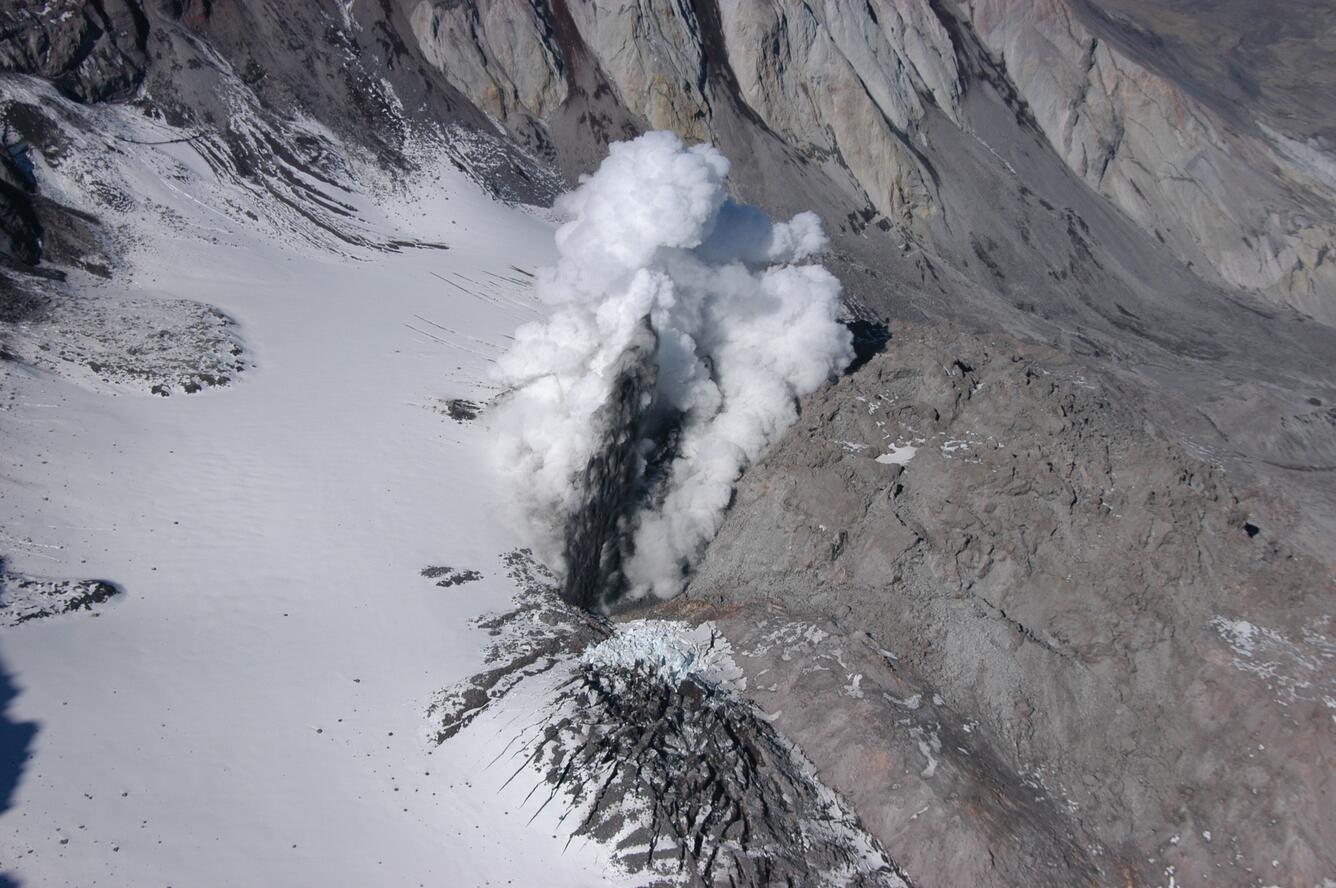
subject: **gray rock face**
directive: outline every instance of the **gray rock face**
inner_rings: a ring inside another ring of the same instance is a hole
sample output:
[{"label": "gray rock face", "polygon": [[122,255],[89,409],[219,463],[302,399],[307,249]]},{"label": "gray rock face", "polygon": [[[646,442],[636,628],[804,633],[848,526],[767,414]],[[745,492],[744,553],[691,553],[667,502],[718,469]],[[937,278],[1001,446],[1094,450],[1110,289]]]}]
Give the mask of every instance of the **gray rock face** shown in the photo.
[{"label": "gray rock face", "polygon": [[[421,50],[466,95],[529,144],[553,151],[571,171],[591,162],[589,145],[574,143],[562,122],[583,97],[600,96],[605,110],[576,116],[611,138],[624,126],[663,128],[732,147],[763,134],[777,136],[796,161],[822,170],[830,191],[847,191],[843,204],[867,207],[865,223],[878,216],[935,252],[951,257],[960,232],[940,182],[971,174],[941,163],[947,140],[979,140],[1005,166],[1015,161],[983,141],[991,124],[961,99],[984,85],[1010,99],[1022,125],[1036,123],[1051,148],[1078,177],[1208,282],[1260,293],[1325,321],[1336,322],[1336,213],[1336,161],[1317,147],[1253,123],[1230,123],[1184,88],[1136,60],[1125,42],[1102,38],[1083,23],[1095,13],[1072,0],[973,0],[965,4],[914,2],[742,3],[605,2],[460,4],[405,0]],[[777,201],[764,187],[746,197],[764,205]],[[610,99],[627,117],[606,109]],[[952,126],[928,126],[938,116]]]},{"label": "gray rock face", "polygon": [[[219,126],[231,114],[217,84],[235,75],[272,111],[309,113],[356,141],[369,143],[387,166],[404,162],[406,122],[385,111],[396,107],[419,126],[453,121],[483,132],[497,119],[531,155],[556,161],[569,177],[590,167],[607,141],[651,126],[719,142],[733,155],[754,157],[762,176],[737,181],[746,198],[766,206],[814,205],[846,236],[841,245],[860,268],[883,264],[886,251],[908,242],[926,255],[917,264],[942,262],[986,287],[962,251],[961,208],[942,189],[979,175],[950,161],[959,140],[976,141],[1005,169],[1016,170],[1015,147],[1001,144],[976,93],[994,91],[1035,123],[1064,165],[1209,284],[1257,292],[1330,322],[1336,271],[1332,258],[1336,163],[1320,144],[1216,113],[1213,105],[1136,58],[1138,47],[1096,10],[1064,0],[978,1],[958,9],[947,3],[754,3],[580,2],[463,4],[400,0],[399,7],[269,9],[265,4],[26,3],[5,12],[0,68],[45,76],[78,101],[123,100],[145,86],[164,115],[198,126]],[[518,156],[488,176],[516,184],[535,175]],[[308,34],[300,54],[252,35]],[[890,234],[875,246],[866,243],[865,227],[874,221]],[[267,151],[244,150],[241,166],[257,164]],[[197,52],[196,37],[206,38],[219,55]],[[523,184],[514,193],[542,199]]]},{"label": "gray rock face", "polygon": [[15,0],[0,12],[0,71],[16,71],[35,74],[51,80],[64,94],[83,103],[127,99],[141,83],[148,65],[146,50],[148,20],[140,0]]},{"label": "gray rock face", "polygon": [[[426,56],[440,66],[458,89],[523,135],[531,125],[558,128],[563,104],[607,90],[635,127],[669,129],[693,139],[719,140],[728,124],[730,104],[810,160],[850,172],[876,210],[905,217],[931,210],[929,177],[915,157],[908,138],[934,97],[950,107],[959,91],[949,40],[926,3],[890,4],[837,3],[818,8],[802,3],[691,4],[649,0],[628,4],[592,1],[544,4],[498,3],[484,8],[420,0],[410,4],[414,32]],[[572,151],[560,135],[554,140],[558,154]],[[576,82],[581,68],[589,72],[590,85]],[[597,116],[584,115],[585,123],[605,128]]]},{"label": "gray rock face", "polygon": [[42,229],[28,184],[15,162],[19,146],[12,155],[7,145],[0,148],[0,191],[0,257],[23,265],[32,266],[37,264],[41,259]]},{"label": "gray rock face", "polygon": [[1241,0],[1217,0],[1208,6],[1182,0],[1094,0],[1078,6],[1090,26],[1211,106],[1216,112],[1247,127],[1260,119],[1300,140],[1321,139],[1329,145],[1336,136],[1336,8],[1323,0],[1293,0],[1281,6]]},{"label": "gray rock face", "polygon": [[[959,91],[948,37],[924,3],[882,4],[879,16],[870,5],[859,3],[829,4],[819,12],[809,4],[796,2],[775,4],[720,4],[719,11],[730,66],[737,78],[741,97],[769,128],[809,157],[839,162],[851,172],[878,211],[895,219],[906,219],[934,211],[929,173],[917,159],[911,140],[933,97],[943,102],[948,114]],[[930,59],[935,63],[921,73],[914,61]]]},{"label": "gray rock face", "polygon": [[[1135,390],[1082,360],[1010,341],[901,326],[884,355],[805,404],[801,424],[740,482],[732,511],[689,588],[668,610],[717,620],[736,648],[757,640],[753,614],[816,625],[840,636],[852,659],[831,666],[843,691],[839,730],[830,725],[834,687],[806,676],[820,661],[780,647],[753,660],[749,673],[777,683],[757,701],[785,710],[777,723],[853,803],[916,884],[1157,884],[1171,865],[1179,884],[1261,884],[1278,870],[1293,884],[1318,884],[1336,869],[1326,781],[1335,747],[1329,704],[1336,682],[1330,569],[1291,547],[1284,505],[1191,456],[1156,424]],[[912,694],[934,701],[933,734],[891,731],[883,746],[871,724],[895,725]],[[953,763],[939,779],[925,758]],[[1033,813],[1005,823],[1007,808]]]},{"label": "gray rock face", "polygon": [[534,5],[519,0],[506,0],[482,5],[467,3],[436,5],[423,1],[410,8],[409,20],[427,61],[442,69],[453,84],[467,91],[476,106],[499,120],[511,122],[517,129],[525,125],[523,119],[515,120],[516,115],[534,114],[542,118],[553,114],[569,94],[560,63],[548,40],[551,25],[539,18]]},{"label": "gray rock face", "polygon": [[1234,128],[1183,89],[1121,53],[1117,45],[1090,32],[1063,0],[1018,4],[1007,0],[975,0],[969,4],[971,22],[985,45],[1000,61],[1056,152],[1087,182],[1199,271],[1234,286],[1265,292],[1329,323],[1336,322],[1336,262],[1330,257],[1336,238],[1336,159],[1276,132]]}]

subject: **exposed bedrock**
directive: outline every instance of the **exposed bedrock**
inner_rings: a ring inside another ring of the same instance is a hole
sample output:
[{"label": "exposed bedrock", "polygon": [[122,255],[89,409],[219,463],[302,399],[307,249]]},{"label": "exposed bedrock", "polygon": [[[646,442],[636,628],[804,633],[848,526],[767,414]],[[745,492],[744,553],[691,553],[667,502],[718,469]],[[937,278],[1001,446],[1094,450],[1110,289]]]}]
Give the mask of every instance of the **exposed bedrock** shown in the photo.
[{"label": "exposed bedrock", "polygon": [[[992,289],[998,284],[974,244],[1000,243],[995,268],[1047,267],[1060,274],[1067,262],[1042,231],[1065,210],[1086,221],[1108,202],[1143,240],[1137,251],[1159,251],[1191,270],[1204,294],[1216,288],[1251,292],[1329,322],[1335,320],[1336,164],[1321,130],[1221,100],[1154,55],[1160,44],[1093,5],[1075,0],[909,0],[747,3],[577,0],[475,4],[404,0],[377,5],[174,2],[25,2],[2,14],[0,69],[46,77],[77,101],[131,100],[191,131],[216,130],[238,145],[255,134],[235,120],[242,105],[315,118],[392,168],[411,167],[415,131],[445,124],[488,135],[497,120],[532,157],[555,162],[569,179],[600,161],[608,142],[650,128],[668,128],[752,160],[734,183],[742,197],[781,216],[812,207],[822,213],[848,266],[842,275],[853,298],[878,303],[876,271],[937,300],[964,285]],[[496,140],[481,176],[506,197],[544,201],[553,190],[527,157]],[[1122,273],[1151,291],[1160,286],[1158,267],[1135,264],[1089,270],[1092,282],[1039,281],[1043,300],[1075,304]],[[1085,193],[1050,187],[1022,163],[1037,139]],[[985,195],[1010,177],[1038,193],[1050,208],[1022,207],[1014,195],[992,208]],[[261,166],[268,153],[303,153],[303,138],[289,135],[240,159]],[[1033,231],[1032,243],[1007,244],[1010,231]],[[990,210],[1006,207],[1004,227]]]},{"label": "exposed bedrock", "polygon": [[129,98],[141,83],[148,67],[147,43],[149,23],[141,0],[10,0],[0,12],[0,71],[16,71],[50,79],[64,95],[83,103]]},{"label": "exposed bedrock", "polygon": [[1233,286],[1262,291],[1329,323],[1336,322],[1336,207],[1336,158],[1247,118],[1229,122],[1177,84],[1123,53],[1119,44],[1092,31],[1065,0],[971,0],[968,11],[975,31],[1006,72],[1048,140],[1070,168],[1199,272]]},{"label": "exposed bedrock", "polygon": [[991,131],[995,123],[976,97],[984,93],[1013,107],[1013,135],[1032,129],[1088,189],[1115,204],[1140,230],[1209,283],[1252,291],[1331,323],[1336,320],[1336,160],[1319,145],[1265,127],[1242,111],[1229,118],[1138,58],[1144,46],[1099,36],[1110,24],[1094,7],[1069,0],[931,0],[805,3],[791,0],[751,3],[577,0],[469,4],[400,0],[424,54],[458,89],[537,151],[556,157],[568,175],[588,169],[598,158],[600,142],[649,127],[720,143],[730,155],[752,155],[782,182],[739,182],[748,200],[777,210],[811,175],[826,180],[816,191],[842,196],[824,210],[828,223],[849,222],[853,230],[876,220],[900,232],[882,250],[907,237],[961,267],[957,248],[974,221],[938,194],[942,184],[979,175],[950,161],[949,140],[977,140],[997,161],[996,177],[1015,160]]},{"label": "exposed bedrock", "polygon": [[27,148],[18,143],[13,147],[0,144],[0,186],[0,260],[33,267],[40,261],[42,253],[42,227],[33,199],[34,185],[19,165]]},{"label": "exposed bedrock", "polygon": [[[1270,106],[1254,108],[1201,87],[1201,73],[1166,61],[1159,36],[1083,0],[833,0],[818,4],[786,0],[752,3],[578,0],[473,4],[415,0],[348,6],[333,2],[281,6],[264,2],[24,0],[0,15],[0,69],[44,77],[77,102],[140,100],[183,126],[226,129],[247,89],[270,111],[307,114],[373,151],[384,166],[403,167],[415,127],[454,123],[485,134],[496,119],[531,155],[556,162],[569,179],[598,162],[608,141],[653,127],[720,144],[729,155],[752,158],[755,171],[734,183],[746,199],[782,215],[811,206],[820,210],[856,270],[903,262],[930,294],[944,263],[977,285],[990,286],[987,270],[973,263],[970,243],[1000,235],[987,212],[976,214],[941,189],[979,196],[981,180],[1016,174],[1031,129],[1089,193],[1114,205],[1144,237],[1210,285],[1252,292],[1329,322],[1336,320],[1336,167],[1323,128],[1267,111],[1296,90],[1291,75],[1266,80]],[[544,200],[552,192],[524,157],[499,146],[488,177],[508,196]],[[954,141],[977,143],[992,169],[971,168]],[[1049,202],[1088,217],[1091,208],[1050,193]],[[1010,132],[997,132],[996,104],[1014,111]],[[1026,262],[1050,261],[1043,248],[1020,249]],[[1187,26],[1163,12],[1170,36]]]},{"label": "exposed bedrock", "polygon": [[1336,646],[1330,612],[1334,569],[1288,544],[1297,522],[1285,503],[1190,453],[1152,420],[1153,412],[1131,386],[1077,358],[1012,341],[901,325],[884,353],[841,383],[806,400],[798,426],[740,481],[734,506],[683,597],[663,607],[670,615],[713,621],[741,653],[752,696],[807,753],[917,885],[1163,884],[1171,871],[1179,885],[1319,884],[1335,870],[1331,792]]}]

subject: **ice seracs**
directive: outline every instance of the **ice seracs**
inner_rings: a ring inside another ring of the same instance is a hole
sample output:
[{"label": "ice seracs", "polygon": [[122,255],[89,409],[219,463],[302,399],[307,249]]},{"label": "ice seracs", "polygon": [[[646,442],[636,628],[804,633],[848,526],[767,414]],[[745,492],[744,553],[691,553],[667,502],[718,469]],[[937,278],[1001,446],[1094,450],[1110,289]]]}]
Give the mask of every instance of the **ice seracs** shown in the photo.
[{"label": "ice seracs", "polygon": [[587,649],[580,659],[588,667],[604,671],[622,669],[643,671],[674,688],[692,679],[706,687],[726,692],[745,690],[746,679],[732,658],[729,642],[708,623],[696,627],[680,621],[655,620],[635,620],[622,625],[613,636]]}]

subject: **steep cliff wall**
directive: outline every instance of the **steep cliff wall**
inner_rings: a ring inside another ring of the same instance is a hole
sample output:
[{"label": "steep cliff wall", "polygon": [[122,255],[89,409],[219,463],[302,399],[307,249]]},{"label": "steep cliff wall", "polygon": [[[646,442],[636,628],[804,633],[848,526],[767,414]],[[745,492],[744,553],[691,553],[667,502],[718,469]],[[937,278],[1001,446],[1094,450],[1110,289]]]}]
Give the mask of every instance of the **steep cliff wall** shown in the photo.
[{"label": "steep cliff wall", "polygon": [[[1252,126],[1232,125],[1193,95],[1090,30],[1069,0],[974,0],[968,3],[803,2],[728,3],[645,0],[631,4],[578,0],[548,3],[446,4],[404,0],[421,49],[458,89],[530,143],[547,143],[558,156],[574,153],[555,124],[580,90],[622,110],[617,127],[663,128],[728,146],[739,140],[731,108],[837,181],[847,176],[870,221],[877,217],[959,266],[950,242],[959,234],[958,220],[944,219],[938,181],[967,172],[942,166],[945,139],[978,139],[977,109],[962,107],[962,96],[987,87],[1013,100],[1021,126],[1030,120],[1072,172],[1210,284],[1253,291],[1329,322],[1336,321],[1332,159],[1310,145]],[[572,71],[587,67],[595,86],[576,87]],[[928,134],[927,117],[942,116],[954,126]],[[583,144],[569,166],[588,164],[589,147]],[[981,55],[996,67],[985,71],[967,63]]]},{"label": "steep cliff wall", "polygon": [[1233,286],[1259,291],[1330,323],[1336,321],[1336,260],[1331,251],[1336,238],[1336,178],[1331,174],[1333,160],[1275,132],[1230,123],[1179,86],[1120,52],[1118,45],[1093,33],[1064,0],[971,0],[968,14],[977,34],[1002,65],[1054,149],[1077,174],[1201,274]]}]

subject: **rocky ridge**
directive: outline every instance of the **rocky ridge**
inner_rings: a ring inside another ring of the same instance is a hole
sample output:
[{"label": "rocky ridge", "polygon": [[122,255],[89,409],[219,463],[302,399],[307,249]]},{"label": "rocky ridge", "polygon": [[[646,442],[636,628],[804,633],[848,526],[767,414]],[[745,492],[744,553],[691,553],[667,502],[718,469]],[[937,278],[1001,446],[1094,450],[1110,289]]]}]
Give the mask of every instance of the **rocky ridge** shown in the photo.
[{"label": "rocky ridge", "polygon": [[[928,250],[950,256],[954,225],[938,187],[956,171],[943,163],[941,140],[962,137],[987,141],[989,125],[963,98],[987,83],[1012,105],[1020,127],[1035,126],[1070,170],[1209,281],[1253,291],[1331,322],[1335,266],[1329,256],[1336,233],[1330,159],[1275,131],[1238,127],[1087,25],[1092,9],[1062,0],[972,0],[968,2],[695,3],[509,2],[481,6],[404,0],[418,45],[455,87],[529,144],[540,146],[569,170],[588,167],[587,147],[563,138],[565,119],[589,102],[577,119],[611,135],[627,128],[661,128],[725,145],[775,135],[803,164],[815,167],[851,202],[915,238]],[[952,127],[934,131],[930,117],[943,117]],[[746,199],[768,205],[774,196],[748,193]]]},{"label": "rocky ridge", "polygon": [[[502,557],[518,589],[512,611],[484,616],[478,623],[491,637],[485,671],[439,693],[429,714],[437,726],[434,741],[446,745],[463,731],[498,730],[509,738],[490,766],[513,770],[512,781],[533,764],[543,776],[524,799],[537,812],[550,805],[561,806],[572,838],[592,838],[610,846],[619,865],[649,886],[792,885],[907,888],[902,874],[840,796],[828,789],[804,755],[772,727],[767,717],[739,692],[747,686],[725,641],[709,628],[662,621],[637,622],[617,627],[563,601],[557,579],[523,550]],[[515,718],[507,699],[520,699],[528,726],[495,725],[496,720]]]},{"label": "rocky ridge", "polygon": [[[1243,487],[1150,422],[1135,390],[1084,361],[998,336],[983,338],[909,326],[897,329],[884,355],[805,403],[801,425],[742,479],[729,517],[683,598],[663,606],[664,614],[712,620],[739,650],[756,649],[747,666],[759,705],[784,709],[776,722],[851,799],[916,884],[1161,884],[1269,884],[1279,872],[1296,884],[1319,884],[1335,868],[1324,810],[1330,803],[1334,637],[1331,570],[1289,545],[1294,516],[1262,489]],[[837,639],[844,654],[825,666],[797,641],[812,631]],[[848,698],[849,713],[833,727],[825,703],[833,694]]]},{"label": "rocky ridge", "polygon": [[1301,143],[1264,128],[1233,125],[1171,81],[1122,53],[1118,44],[1098,35],[1062,0],[1018,4],[1004,0],[976,0],[970,4],[970,19],[983,44],[998,60],[1051,145],[1074,172],[1197,271],[1231,286],[1265,292],[1329,323],[1336,319],[1329,302],[1336,289],[1336,269],[1331,250],[1336,224],[1331,211],[1336,195],[1336,167],[1319,152],[1305,153]]}]

